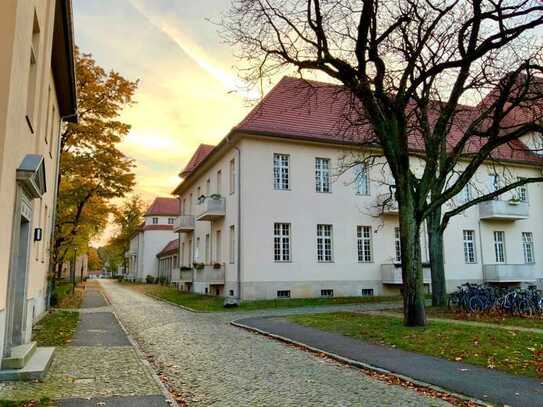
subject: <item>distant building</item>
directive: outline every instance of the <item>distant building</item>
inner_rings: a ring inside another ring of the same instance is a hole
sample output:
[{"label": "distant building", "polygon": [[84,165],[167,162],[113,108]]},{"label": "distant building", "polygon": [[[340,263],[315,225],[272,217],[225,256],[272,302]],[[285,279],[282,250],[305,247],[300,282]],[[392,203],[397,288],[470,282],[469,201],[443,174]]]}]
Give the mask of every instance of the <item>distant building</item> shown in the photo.
[{"label": "distant building", "polygon": [[[32,379],[42,375],[52,353],[50,349],[37,349],[30,343],[33,322],[45,312],[47,300],[47,275],[49,267],[49,250],[53,228],[56,203],[59,153],[59,138],[64,121],[75,121],[77,107],[73,44],[71,0],[11,0],[0,2],[0,227],[2,234],[0,241],[0,348],[2,363],[0,378],[17,378]],[[36,374],[17,374],[29,359],[35,367],[38,360],[44,361]],[[12,367],[18,372],[5,373]]]},{"label": "distant building", "polygon": [[[365,152],[356,141],[356,134],[345,134],[342,129],[348,127],[350,99],[336,85],[313,83],[289,77],[282,79],[249,115],[216,146],[200,145],[181,175],[183,179],[175,191],[181,202],[181,214],[175,228],[179,235],[180,288],[197,292],[239,297],[244,300],[298,297],[361,296],[398,293],[402,283],[398,207],[391,192],[394,182],[386,162],[371,166],[358,165],[341,172],[341,159],[349,154]],[[480,203],[452,219],[445,232],[445,263],[447,286],[451,291],[464,282],[543,287],[543,202],[543,184],[529,184],[491,201]],[[529,150],[524,142],[519,141],[501,147],[494,158],[503,165],[504,171],[497,173],[495,162],[481,166],[461,195],[447,203],[448,207],[458,205],[479,191],[489,193],[507,181],[502,174],[509,174],[512,179],[539,176],[543,163],[543,157]],[[423,229],[421,240],[424,269],[424,283],[429,291],[430,277],[427,235]],[[413,156],[413,166],[422,164],[420,158]]]},{"label": "distant building", "polygon": [[169,283],[179,280],[178,255],[179,245],[179,239],[177,238],[167,243],[165,247],[157,254],[158,262],[158,272],[157,274],[160,281]]},{"label": "distant building", "polygon": [[170,198],[158,197],[153,202],[144,215],[144,221],[131,238],[129,249],[125,256],[127,259],[127,269],[126,278],[135,281],[145,281],[147,275],[154,277],[158,277],[158,262],[157,255],[164,247],[169,242],[175,239],[176,235],[173,231],[173,227],[179,214],[179,201],[175,198]]},{"label": "distant building", "polygon": [[[72,272],[74,273],[73,276],[76,282],[82,281],[89,275],[88,264],[88,257],[87,253],[82,255],[78,255],[76,259],[75,264],[73,264],[72,260],[68,260],[63,263],[61,271],[60,278],[65,281],[72,281]],[[74,267],[72,271],[72,263]]]}]

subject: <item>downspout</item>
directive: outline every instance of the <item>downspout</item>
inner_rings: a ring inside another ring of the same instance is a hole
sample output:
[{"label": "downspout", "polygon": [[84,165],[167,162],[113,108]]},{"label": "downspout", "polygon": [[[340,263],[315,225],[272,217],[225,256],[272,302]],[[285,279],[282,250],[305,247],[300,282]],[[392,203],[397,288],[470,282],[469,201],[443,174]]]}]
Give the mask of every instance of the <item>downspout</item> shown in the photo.
[{"label": "downspout", "polygon": [[237,294],[238,294],[237,298],[240,304],[241,302],[241,246],[241,191],[241,151],[237,146],[232,147],[237,151],[238,161],[238,169],[237,173],[238,181],[238,216],[237,241],[237,283],[238,287]]},{"label": "downspout", "polygon": [[479,241],[481,264],[482,281],[484,282],[484,256],[483,251],[484,253],[483,247],[482,232],[481,221],[479,218],[478,227],[479,237]]}]

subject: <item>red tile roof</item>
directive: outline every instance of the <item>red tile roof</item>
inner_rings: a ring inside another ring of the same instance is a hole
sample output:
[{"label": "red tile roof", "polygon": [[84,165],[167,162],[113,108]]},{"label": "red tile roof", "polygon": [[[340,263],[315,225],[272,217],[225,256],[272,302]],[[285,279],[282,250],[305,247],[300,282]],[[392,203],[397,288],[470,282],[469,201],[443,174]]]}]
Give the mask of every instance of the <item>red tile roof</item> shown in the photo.
[{"label": "red tile roof", "polygon": [[179,247],[179,239],[174,239],[166,244],[162,250],[157,254],[157,257],[160,257],[165,256],[170,254],[174,254],[178,251]]},{"label": "red tile roof", "polygon": [[178,198],[157,197],[153,202],[144,215],[145,216],[160,216],[179,215],[180,211],[180,204]]},{"label": "red tile roof", "polygon": [[140,229],[141,231],[158,230],[173,230],[173,225],[161,224],[156,225],[150,224],[152,225],[145,225]]},{"label": "red tile roof", "polygon": [[[341,86],[322,82],[308,81],[296,78],[284,77],[265,97],[234,129],[244,133],[343,143],[378,143],[369,123],[360,121],[360,104],[354,103],[351,94]],[[476,106],[459,106],[455,122],[451,127],[448,139],[449,148],[456,145],[469,125],[480,113]],[[541,161],[541,158],[531,152],[518,140],[501,146],[493,152],[492,157],[497,159],[521,161]],[[415,151],[423,151],[423,141],[414,129],[409,136],[410,147]],[[467,154],[477,152],[486,141],[479,138],[472,138],[464,150]],[[437,113],[433,116],[437,120]]]},{"label": "red tile roof", "polygon": [[188,163],[179,175],[182,177],[185,177],[191,173],[211,152],[215,146],[206,144],[200,144],[193,155]]}]

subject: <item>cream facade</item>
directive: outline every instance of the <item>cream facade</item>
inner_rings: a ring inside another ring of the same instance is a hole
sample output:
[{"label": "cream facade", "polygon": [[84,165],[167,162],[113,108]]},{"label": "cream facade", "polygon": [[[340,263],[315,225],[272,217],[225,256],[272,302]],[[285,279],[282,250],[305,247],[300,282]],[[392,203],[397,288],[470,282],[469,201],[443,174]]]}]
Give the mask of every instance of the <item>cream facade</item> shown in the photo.
[{"label": "cream facade", "polygon": [[[382,205],[390,196],[390,176],[385,165],[375,164],[367,168],[357,167],[345,171],[345,159],[353,155],[353,148],[340,144],[295,140],[291,138],[232,133],[186,177],[176,190],[181,203],[181,215],[175,229],[180,234],[180,288],[194,292],[239,297],[243,300],[288,297],[352,296],[398,293],[401,282],[397,213],[394,202]],[[471,208],[452,219],[445,233],[445,261],[447,286],[450,292],[465,281],[543,287],[543,272],[539,255],[543,248],[543,185],[531,184],[522,189]],[[467,194],[476,195],[520,177],[538,176],[542,171],[538,167],[509,163],[504,167],[482,166],[468,188],[447,206],[459,205]],[[427,258],[427,237],[422,236],[423,257]],[[425,284],[430,289],[429,269],[425,268]],[[418,159],[413,156],[413,167],[420,167]]]},{"label": "cream facade", "polygon": [[47,277],[49,265],[49,247],[54,223],[59,137],[63,121],[75,121],[76,99],[72,35],[71,2],[66,0],[9,0],[0,3],[0,48],[2,55],[0,66],[0,197],[0,229],[4,234],[0,242],[0,347],[3,356],[2,369],[7,369],[12,365],[11,350],[30,341],[33,322],[46,311]]}]

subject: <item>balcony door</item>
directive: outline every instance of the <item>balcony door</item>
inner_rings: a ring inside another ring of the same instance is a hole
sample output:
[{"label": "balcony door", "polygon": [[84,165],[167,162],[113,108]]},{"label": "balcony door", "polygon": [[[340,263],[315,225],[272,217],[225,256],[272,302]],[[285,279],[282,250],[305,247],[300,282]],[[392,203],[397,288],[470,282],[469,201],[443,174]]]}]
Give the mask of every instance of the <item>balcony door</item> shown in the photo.
[{"label": "balcony door", "polygon": [[503,264],[506,262],[505,241],[505,233],[502,231],[494,231],[494,242],[495,258],[496,264]]}]

